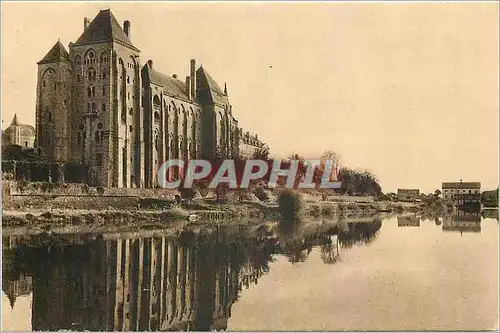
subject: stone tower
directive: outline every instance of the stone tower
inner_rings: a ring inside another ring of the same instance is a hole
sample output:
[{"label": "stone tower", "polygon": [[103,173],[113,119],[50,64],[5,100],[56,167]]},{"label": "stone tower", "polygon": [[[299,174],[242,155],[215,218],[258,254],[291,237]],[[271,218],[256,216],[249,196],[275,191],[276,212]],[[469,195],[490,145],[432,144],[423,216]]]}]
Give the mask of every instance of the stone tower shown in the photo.
[{"label": "stone tower", "polygon": [[36,118],[36,145],[46,156],[56,161],[68,161],[70,157],[70,130],[68,120],[69,120],[72,101],[71,95],[72,75],[72,68],[68,53],[62,44],[58,41],[38,64]]},{"label": "stone tower", "polygon": [[130,41],[131,26],[129,21],[124,21],[124,30],[109,10],[101,10],[92,21],[84,19],[84,31],[75,43],[71,43],[69,56],[74,68],[73,84],[74,90],[74,108],[71,120],[71,127],[73,132],[72,161],[86,163],[89,167],[91,184],[95,185],[115,187],[144,187],[144,163],[143,159],[144,141],[141,129],[142,119],[139,51]]}]

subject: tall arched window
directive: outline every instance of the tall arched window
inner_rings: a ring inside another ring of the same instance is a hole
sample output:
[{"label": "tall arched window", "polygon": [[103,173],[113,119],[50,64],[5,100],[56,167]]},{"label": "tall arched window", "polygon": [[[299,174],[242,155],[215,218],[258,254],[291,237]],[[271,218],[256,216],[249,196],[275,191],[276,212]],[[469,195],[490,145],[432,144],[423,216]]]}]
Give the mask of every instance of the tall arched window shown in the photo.
[{"label": "tall arched window", "polygon": [[92,68],[90,68],[87,72],[88,80],[90,81],[94,81],[96,78],[96,70]]}]

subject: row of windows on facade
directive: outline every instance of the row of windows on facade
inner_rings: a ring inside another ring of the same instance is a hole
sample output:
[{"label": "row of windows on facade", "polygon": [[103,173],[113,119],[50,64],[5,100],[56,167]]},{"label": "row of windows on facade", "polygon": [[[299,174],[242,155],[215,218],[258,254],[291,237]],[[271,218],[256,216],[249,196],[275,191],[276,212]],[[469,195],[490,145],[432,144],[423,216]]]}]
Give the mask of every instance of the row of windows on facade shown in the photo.
[{"label": "row of windows on facade", "polygon": [[[102,144],[104,140],[103,139],[104,136],[103,131],[95,131],[95,138],[94,142],[98,145]],[[77,134],[77,144],[80,145],[85,141],[86,137],[86,132],[83,132],[83,134],[79,132]]]},{"label": "row of windows on facade", "polygon": [[[95,55],[93,51],[89,51],[91,52],[88,52],[84,60],[84,64],[88,65],[89,64],[104,63],[108,63],[108,58],[106,53],[102,54],[99,60],[95,57]],[[81,59],[80,55],[76,55],[74,60],[74,64],[79,66],[81,63]]]},{"label": "row of windows on facade", "polygon": [[[90,81],[94,81],[97,79],[96,70],[92,68],[87,71],[87,79]],[[107,78],[107,69],[103,69],[101,73],[101,79],[104,80]],[[79,73],[76,78],[78,83],[82,81],[81,76]]]},{"label": "row of windows on facade", "polygon": [[[479,190],[469,190],[471,189],[467,190],[463,189],[462,190],[458,189],[456,191],[457,191],[456,193],[470,193],[468,194],[477,193],[475,194],[479,193]],[[455,190],[451,189],[453,190],[449,190],[450,191],[449,193],[455,193],[455,191]],[[444,190],[444,193],[448,193],[448,191],[448,190]],[[463,192],[460,192],[461,191]]]},{"label": "row of windows on facade", "polygon": [[[186,109],[182,104],[180,105],[182,106],[178,107],[172,102],[173,105],[169,104],[167,105],[164,101],[164,108],[168,111],[172,111],[172,109],[178,113],[186,113]],[[156,95],[153,101],[153,108],[156,110],[160,111],[161,109],[161,102],[160,102],[158,97]],[[196,114],[196,118],[198,118],[200,114],[201,110],[199,108],[195,113],[194,110],[190,107],[189,106],[189,110],[192,116]],[[219,111],[219,115],[222,119],[222,115]]]},{"label": "row of windows on facade", "polygon": [[[176,145],[179,153],[183,152],[187,153],[196,154],[199,150],[199,140],[195,140],[194,146],[192,140],[187,140],[181,136],[177,140],[171,139],[170,149],[174,152]],[[101,145],[104,141],[104,136],[103,131],[95,131],[94,137],[94,141],[96,145]],[[77,132],[77,144],[82,145],[86,139],[86,132],[84,131],[83,133]],[[159,145],[159,141],[158,135],[156,135],[154,145],[155,150],[158,151]],[[49,147],[51,144],[50,137],[47,137]]]},{"label": "row of windows on facade", "polygon": [[[96,103],[94,102],[90,103],[87,103],[87,112],[92,113],[93,113],[97,112]],[[106,111],[106,105],[107,104],[103,103],[101,105],[101,111],[104,112]]]},{"label": "row of windows on facade", "polygon": [[[95,86],[88,86],[87,89],[87,93],[88,97],[95,97]],[[102,88],[102,94],[101,94],[103,97],[106,96],[106,88],[104,85]]]}]

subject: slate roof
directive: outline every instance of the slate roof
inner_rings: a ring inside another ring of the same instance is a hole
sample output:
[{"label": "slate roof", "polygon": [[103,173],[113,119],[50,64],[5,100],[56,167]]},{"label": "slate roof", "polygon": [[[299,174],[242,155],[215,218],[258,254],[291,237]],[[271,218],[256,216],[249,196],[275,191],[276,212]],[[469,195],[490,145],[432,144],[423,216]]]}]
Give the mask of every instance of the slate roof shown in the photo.
[{"label": "slate roof", "polygon": [[148,72],[151,83],[153,83],[163,87],[167,92],[171,94],[185,99],[189,99],[186,89],[186,83],[167,75],[154,70],[147,64],[143,67],[145,67]]},{"label": "slate roof", "polygon": [[442,189],[480,189],[481,187],[481,183],[479,182],[443,182],[442,185]]},{"label": "slate roof", "polygon": [[47,63],[57,62],[63,60],[69,60],[69,55],[67,51],[60,41],[56,42],[56,43],[43,58],[43,59],[38,62],[38,64]]},{"label": "slate roof", "polygon": [[[206,82],[211,93],[211,96],[214,103],[219,104],[225,105],[229,105],[229,101],[227,97],[217,83],[206,70],[201,66],[197,71],[197,76],[198,80],[202,80]],[[227,90],[227,87],[224,88]]]},{"label": "slate roof", "polygon": [[101,10],[84,31],[75,43],[77,45],[101,42],[107,42],[116,41],[133,48],[134,50],[139,51],[138,49],[134,47],[130,40],[114,16],[109,9]]}]

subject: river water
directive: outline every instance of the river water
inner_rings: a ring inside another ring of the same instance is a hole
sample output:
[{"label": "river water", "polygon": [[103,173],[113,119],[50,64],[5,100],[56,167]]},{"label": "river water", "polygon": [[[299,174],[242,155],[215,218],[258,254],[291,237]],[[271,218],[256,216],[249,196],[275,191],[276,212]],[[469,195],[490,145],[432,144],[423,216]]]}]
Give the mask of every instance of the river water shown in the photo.
[{"label": "river water", "polygon": [[325,220],[302,227],[285,229],[281,228],[215,227],[184,232],[178,236],[128,234],[68,235],[65,240],[53,241],[3,237],[2,330],[119,330],[136,331],[159,330],[230,330],[475,330],[498,329],[498,220],[473,214],[430,219],[411,216],[346,220],[333,227]]}]

